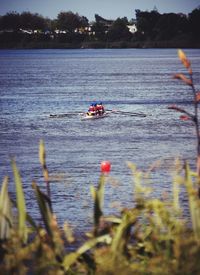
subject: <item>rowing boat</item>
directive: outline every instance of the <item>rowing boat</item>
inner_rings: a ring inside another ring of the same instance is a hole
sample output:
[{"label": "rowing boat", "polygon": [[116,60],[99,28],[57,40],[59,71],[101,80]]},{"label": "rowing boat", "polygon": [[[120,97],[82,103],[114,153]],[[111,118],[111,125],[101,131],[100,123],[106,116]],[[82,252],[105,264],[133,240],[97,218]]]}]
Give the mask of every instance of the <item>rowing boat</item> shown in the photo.
[{"label": "rowing boat", "polygon": [[99,119],[104,118],[110,114],[106,112],[104,114],[100,115],[92,115],[84,114],[81,119],[84,120],[88,120]]},{"label": "rowing boat", "polygon": [[50,114],[50,117],[53,118],[74,117],[72,116],[81,116],[81,120],[87,120],[103,118],[109,115],[110,114],[126,115],[131,116],[146,117],[147,115],[143,113],[139,113],[131,112],[116,110],[108,110],[107,108],[106,112],[101,115],[89,115],[86,113],[81,112],[77,111],[78,112],[72,112],[57,114]]}]

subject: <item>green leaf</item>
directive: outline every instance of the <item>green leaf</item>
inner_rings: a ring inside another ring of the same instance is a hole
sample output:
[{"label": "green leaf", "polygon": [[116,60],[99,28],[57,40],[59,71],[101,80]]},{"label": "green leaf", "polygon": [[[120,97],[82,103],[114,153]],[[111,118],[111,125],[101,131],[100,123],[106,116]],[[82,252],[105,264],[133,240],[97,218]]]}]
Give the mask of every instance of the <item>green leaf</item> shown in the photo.
[{"label": "green leaf", "polygon": [[128,236],[130,232],[129,232],[132,226],[136,221],[137,219],[138,211],[139,210],[135,209],[131,211],[126,211],[123,215],[121,222],[118,226],[116,230],[115,234],[112,241],[111,249],[114,256],[115,257],[119,254],[123,253],[124,249],[124,247],[126,244],[127,240],[127,236]]},{"label": "green leaf", "polygon": [[18,212],[18,226],[19,234],[23,241],[26,242],[27,240],[27,235],[26,216],[26,207],[24,194],[22,184],[21,178],[19,173],[18,169],[14,160],[12,160],[12,166],[14,177],[16,189],[17,206]]},{"label": "green leaf", "polygon": [[8,192],[8,177],[5,177],[2,184],[0,196],[0,239],[2,240],[6,239],[10,237],[10,230],[12,226],[13,220],[11,203]]},{"label": "green leaf", "polygon": [[47,231],[50,236],[53,236],[53,233],[51,227],[52,216],[52,212],[50,200],[48,196],[47,196],[42,192],[40,190],[36,183],[32,182],[34,183],[32,185],[35,192],[37,201],[39,206],[40,211],[45,227]]},{"label": "green leaf", "polygon": [[66,271],[70,268],[70,266],[74,264],[80,256],[86,252],[91,249],[99,243],[111,244],[111,237],[108,235],[104,235],[90,240],[86,242],[75,252],[69,254],[65,256],[63,261],[63,265]]},{"label": "green leaf", "polygon": [[98,229],[98,228],[101,216],[103,215],[103,210],[102,210],[104,202],[104,192],[105,180],[105,176],[101,174],[98,186],[96,191],[94,188],[91,189],[93,197],[94,197],[94,216],[95,232],[94,231],[96,237]]},{"label": "green leaf", "polygon": [[[189,199],[190,214],[191,214],[192,221],[192,225],[194,233],[196,240],[200,241],[200,214],[199,199],[197,189],[194,188],[190,168],[187,162],[185,167],[186,173],[186,186]],[[197,181],[199,180],[197,177]]]},{"label": "green leaf", "polygon": [[42,167],[46,165],[46,159],[45,161],[46,155],[44,141],[42,140],[40,140],[39,149],[39,157],[40,163],[42,166]]}]

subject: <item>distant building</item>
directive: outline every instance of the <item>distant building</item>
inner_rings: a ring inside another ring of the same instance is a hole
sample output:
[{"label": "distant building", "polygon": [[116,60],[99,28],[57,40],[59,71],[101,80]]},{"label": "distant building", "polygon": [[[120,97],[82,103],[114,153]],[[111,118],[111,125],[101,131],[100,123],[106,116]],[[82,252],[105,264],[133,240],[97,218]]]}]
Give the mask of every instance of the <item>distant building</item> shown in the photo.
[{"label": "distant building", "polygon": [[33,32],[32,30],[28,30],[22,29],[20,27],[20,32],[30,34],[34,33]]},{"label": "distant building", "polygon": [[129,32],[133,33],[132,34],[137,32],[137,28],[136,24],[132,24],[134,25],[127,25],[128,29],[129,27]]},{"label": "distant building", "polygon": [[65,30],[54,29],[56,30],[54,32],[57,34],[66,34],[68,32]]}]

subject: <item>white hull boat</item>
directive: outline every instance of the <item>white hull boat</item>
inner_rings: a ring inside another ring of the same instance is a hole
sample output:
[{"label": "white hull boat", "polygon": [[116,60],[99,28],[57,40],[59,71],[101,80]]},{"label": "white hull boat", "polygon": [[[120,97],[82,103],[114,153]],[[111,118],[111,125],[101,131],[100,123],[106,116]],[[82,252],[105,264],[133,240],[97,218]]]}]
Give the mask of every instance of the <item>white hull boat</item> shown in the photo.
[{"label": "white hull boat", "polygon": [[88,120],[99,119],[104,118],[110,114],[106,112],[104,114],[100,115],[92,115],[84,114],[81,119],[84,120]]}]

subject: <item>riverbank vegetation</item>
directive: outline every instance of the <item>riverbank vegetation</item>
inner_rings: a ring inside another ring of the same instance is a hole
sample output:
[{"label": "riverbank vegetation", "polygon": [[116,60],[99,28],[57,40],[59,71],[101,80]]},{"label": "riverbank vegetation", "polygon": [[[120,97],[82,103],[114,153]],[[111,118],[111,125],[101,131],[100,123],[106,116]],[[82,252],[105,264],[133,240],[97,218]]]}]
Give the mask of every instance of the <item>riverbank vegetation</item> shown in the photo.
[{"label": "riverbank vegetation", "polygon": [[[133,163],[128,163],[133,177],[134,198],[132,207],[124,208],[116,215],[108,216],[104,215],[104,193],[111,179],[109,175],[110,169],[103,169],[97,187],[91,186],[91,193],[93,200],[93,227],[90,232],[85,232],[85,242],[77,247],[76,238],[66,222],[62,229],[58,225],[51,201],[50,182],[50,173],[47,166],[44,142],[40,141],[39,158],[46,186],[46,193],[34,180],[32,184],[41,217],[40,225],[27,213],[25,196],[22,181],[16,163],[12,159],[12,167],[16,191],[16,199],[14,200],[8,191],[9,179],[5,177],[1,186],[0,201],[0,251],[1,257],[0,266],[1,274],[89,274],[121,274],[125,275],[132,274],[183,274],[187,275],[200,274],[200,212],[199,187],[200,171],[199,167],[200,141],[198,126],[198,106],[200,99],[199,92],[195,90],[191,65],[183,51],[179,50],[179,56],[190,77],[183,74],[176,74],[175,78],[180,80],[190,87],[194,95],[194,115],[174,105],[168,108],[181,113],[180,119],[186,122],[191,119],[196,128],[197,142],[197,171],[192,171],[187,161],[175,160],[171,173],[172,183],[168,193],[159,198],[153,198],[152,193],[153,184],[151,186],[148,179],[154,167],[146,172],[140,171]],[[184,199],[188,206],[188,213],[185,217],[182,205],[182,196],[184,189]]]},{"label": "riverbank vegetation", "polygon": [[155,48],[200,48],[200,33],[199,29],[200,21],[200,8],[197,8],[187,15],[180,13],[179,14],[171,13],[161,14],[155,9],[149,12],[147,11],[135,10],[135,19],[128,20],[127,17],[119,18],[115,20],[107,20],[96,14],[95,21],[91,22],[84,16],[68,11],[59,13],[56,19],[45,18],[41,15],[28,12],[17,13],[13,12],[8,13],[0,17],[0,48]]}]

